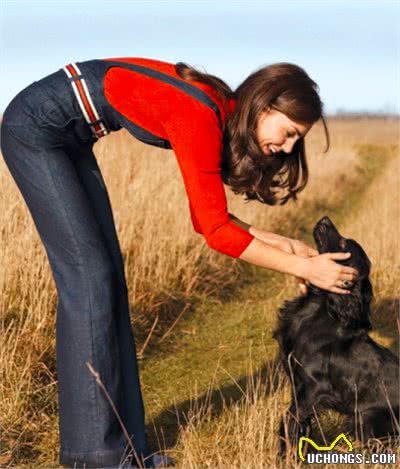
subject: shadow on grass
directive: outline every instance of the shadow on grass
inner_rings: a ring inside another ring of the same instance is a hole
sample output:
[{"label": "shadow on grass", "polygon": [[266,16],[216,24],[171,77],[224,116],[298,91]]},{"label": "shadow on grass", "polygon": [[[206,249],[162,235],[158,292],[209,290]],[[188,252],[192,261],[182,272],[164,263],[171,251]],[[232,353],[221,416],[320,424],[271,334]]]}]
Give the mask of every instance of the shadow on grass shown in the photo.
[{"label": "shadow on grass", "polygon": [[240,377],[235,383],[228,384],[216,389],[210,390],[204,393],[196,399],[185,400],[176,405],[171,406],[163,411],[146,426],[146,430],[148,435],[150,446],[154,451],[156,448],[165,449],[172,448],[176,446],[181,428],[187,426],[192,419],[213,418],[218,418],[224,412],[231,407],[250,397],[250,401],[254,399],[258,396],[258,390],[262,389],[263,394],[267,394],[275,392],[278,388],[281,377],[282,370],[276,358],[267,360],[264,366],[256,370],[253,374]]},{"label": "shadow on grass", "polygon": [[372,322],[373,327],[372,331],[376,331],[382,337],[389,340],[390,343],[384,345],[397,355],[399,351],[400,317],[399,319],[400,303],[400,298],[386,298],[374,304],[376,305],[373,307]]},{"label": "shadow on grass", "polygon": [[187,320],[195,314],[198,304],[204,302],[205,297],[209,303],[215,301],[221,304],[227,303],[235,299],[242,289],[253,283],[256,276],[256,271],[249,265],[243,263],[238,265],[226,280],[222,279],[217,288],[213,287],[204,289],[198,288],[195,293],[189,297],[182,295],[177,295],[174,297],[161,294],[151,300],[153,306],[146,310],[146,306],[142,306],[142,310],[136,310],[134,314],[133,328],[135,339],[139,351],[139,358],[143,358],[150,359],[156,355],[168,353],[170,349],[171,344],[169,340],[165,340],[172,330],[175,332],[179,329],[174,327],[183,318]]},{"label": "shadow on grass", "polygon": [[[283,370],[280,366],[276,356],[266,361],[264,366],[256,370],[253,374],[240,377],[236,382],[216,388],[204,393],[196,399],[185,400],[176,405],[171,406],[162,412],[147,425],[147,431],[151,448],[169,449],[175,447],[182,427],[186,427],[191,420],[200,421],[218,418],[229,408],[239,403],[249,395],[251,400],[255,395],[254,390],[261,386],[267,395],[276,391],[283,374]],[[399,342],[399,334],[396,322],[396,313],[399,307],[399,298],[387,298],[377,303],[374,308],[373,315],[373,330],[391,341],[386,346],[394,352],[398,352]],[[318,444],[327,444],[334,440],[338,434],[344,432],[348,434],[352,433],[350,424],[344,416],[331,410],[325,410],[318,415],[319,423],[314,419],[312,427],[312,434]]]}]

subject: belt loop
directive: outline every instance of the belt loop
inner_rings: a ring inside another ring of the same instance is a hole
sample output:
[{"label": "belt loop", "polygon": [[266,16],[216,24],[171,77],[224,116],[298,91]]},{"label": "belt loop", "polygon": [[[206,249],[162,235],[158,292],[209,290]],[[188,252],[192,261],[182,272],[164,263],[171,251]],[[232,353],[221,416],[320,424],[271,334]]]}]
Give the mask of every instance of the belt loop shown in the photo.
[{"label": "belt loop", "polygon": [[76,63],[71,63],[62,68],[68,77],[82,112],[86,121],[90,127],[95,138],[98,139],[108,134],[109,132],[103,119],[99,115],[91,97],[85,80],[82,75]]}]

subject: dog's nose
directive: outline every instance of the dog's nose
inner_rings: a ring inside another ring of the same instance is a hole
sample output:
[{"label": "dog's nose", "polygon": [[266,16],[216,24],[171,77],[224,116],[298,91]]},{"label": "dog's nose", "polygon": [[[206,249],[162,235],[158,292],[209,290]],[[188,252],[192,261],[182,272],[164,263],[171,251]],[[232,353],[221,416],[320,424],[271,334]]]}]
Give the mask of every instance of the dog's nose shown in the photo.
[{"label": "dog's nose", "polygon": [[320,221],[320,223],[327,226],[331,226],[332,224],[332,223],[329,217],[328,216],[324,216]]}]

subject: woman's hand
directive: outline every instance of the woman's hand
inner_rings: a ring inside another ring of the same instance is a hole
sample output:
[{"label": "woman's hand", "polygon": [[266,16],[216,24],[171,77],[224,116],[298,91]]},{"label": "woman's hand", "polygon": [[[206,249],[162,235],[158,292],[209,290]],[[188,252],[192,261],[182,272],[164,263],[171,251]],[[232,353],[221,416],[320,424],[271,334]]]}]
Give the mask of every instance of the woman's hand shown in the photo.
[{"label": "woman's hand", "polygon": [[[338,264],[333,260],[341,260],[348,259],[350,253],[331,253],[319,254],[317,250],[298,240],[285,238],[286,242],[282,245],[282,249],[287,252],[295,254],[299,256],[309,258],[308,268],[304,277],[296,277],[299,283],[300,291],[303,295],[307,295],[307,283],[309,282],[323,289],[336,293],[344,293],[348,294],[349,290],[343,288],[342,283],[345,279],[354,283],[358,276],[358,273],[356,269]],[[292,251],[289,251],[289,245]]]},{"label": "woman's hand", "polygon": [[[322,289],[336,293],[348,294],[350,292],[343,288],[343,280],[352,283],[358,278],[358,273],[356,269],[337,263],[333,261],[346,260],[349,258],[350,253],[337,252],[314,255],[313,247],[310,251],[307,247],[305,252],[309,254],[309,257],[294,254],[293,250],[298,249],[299,245],[293,246],[289,241],[279,243],[276,237],[272,237],[272,242],[263,241],[255,237],[253,239],[239,257],[241,259],[252,264],[280,272],[295,276],[311,283]],[[299,248],[303,250],[304,246]]]},{"label": "woman's hand", "polygon": [[354,283],[358,276],[358,271],[352,267],[344,266],[333,261],[336,260],[347,260],[352,253],[348,253],[337,252],[333,253],[325,253],[304,259],[304,268],[302,276],[306,280],[322,289],[335,293],[341,293],[348,294],[351,292],[342,287],[342,282],[346,280]]},{"label": "woman's hand", "polygon": [[309,282],[323,289],[337,293],[349,293],[349,291],[342,288],[342,280],[349,280],[353,283],[359,274],[355,269],[338,264],[333,260],[341,260],[348,259],[347,253],[331,253],[319,254],[317,250],[301,241],[282,236],[275,233],[267,232],[251,226],[250,233],[265,243],[277,248],[289,254],[294,254],[302,258],[302,267],[297,269],[295,276],[299,283],[300,290],[301,294],[307,294],[307,283]]},{"label": "woman's hand", "polygon": [[[282,237],[281,243],[276,245],[283,251],[303,257],[307,257],[316,256],[319,254],[317,250],[301,241],[284,237]],[[306,280],[300,277],[296,277],[299,284],[300,292],[302,295],[306,295],[308,290]]]}]

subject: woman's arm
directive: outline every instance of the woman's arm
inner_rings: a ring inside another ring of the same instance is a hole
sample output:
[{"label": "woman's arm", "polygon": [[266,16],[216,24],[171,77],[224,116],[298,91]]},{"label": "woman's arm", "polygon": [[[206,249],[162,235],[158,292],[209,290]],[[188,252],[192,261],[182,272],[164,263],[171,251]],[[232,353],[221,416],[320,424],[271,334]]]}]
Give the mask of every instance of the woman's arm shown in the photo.
[{"label": "woman's arm", "polygon": [[239,219],[233,214],[229,213],[232,222],[244,229],[254,236],[256,238],[270,245],[278,248],[289,253],[292,253],[306,257],[314,255],[318,255],[318,251],[302,242],[301,241],[282,236],[273,232],[269,232],[248,224]]},{"label": "woman's arm", "polygon": [[256,238],[268,244],[278,247],[281,241],[285,238],[281,236],[274,233],[259,229],[241,220],[231,213],[229,213],[229,217],[233,223],[249,232],[251,234]]},{"label": "woman's arm", "polygon": [[[175,154],[183,179],[188,198],[190,211],[194,228],[197,232],[202,233],[209,247],[224,254],[237,258],[254,238],[250,233],[232,222],[227,211],[227,203],[225,191],[221,176],[222,133],[214,113],[206,108],[205,114],[197,110],[191,112],[186,116],[175,113],[164,125]],[[193,118],[197,113],[197,119]]]},{"label": "woman's arm", "polygon": [[283,238],[279,235],[259,229],[246,223],[239,219],[233,214],[229,213],[232,222],[246,230],[255,237],[239,257],[241,259],[253,264],[268,268],[277,271],[291,274],[297,276],[304,270],[298,256],[285,250],[280,247]]},{"label": "woman's arm", "polygon": [[[221,174],[222,133],[214,113],[202,115],[197,108],[186,115],[181,109],[182,114],[175,114],[164,125],[165,129],[175,153],[182,175],[195,225],[203,234],[208,245],[217,251],[232,257],[237,257],[250,263],[303,278],[320,287],[335,292],[349,292],[336,287],[335,283],[340,280],[353,280],[352,268],[341,265],[331,261],[348,258],[342,253],[327,253],[313,257],[306,257],[281,250],[258,239],[248,231],[233,223],[227,212],[227,202]],[[198,118],[192,119],[195,112]]]},{"label": "woman's arm", "polygon": [[292,253],[286,252],[283,250],[258,239],[254,238],[242,253],[239,258],[252,264],[256,265],[276,271],[290,274],[301,278],[304,273],[305,269],[303,262],[301,262],[305,259]]}]

